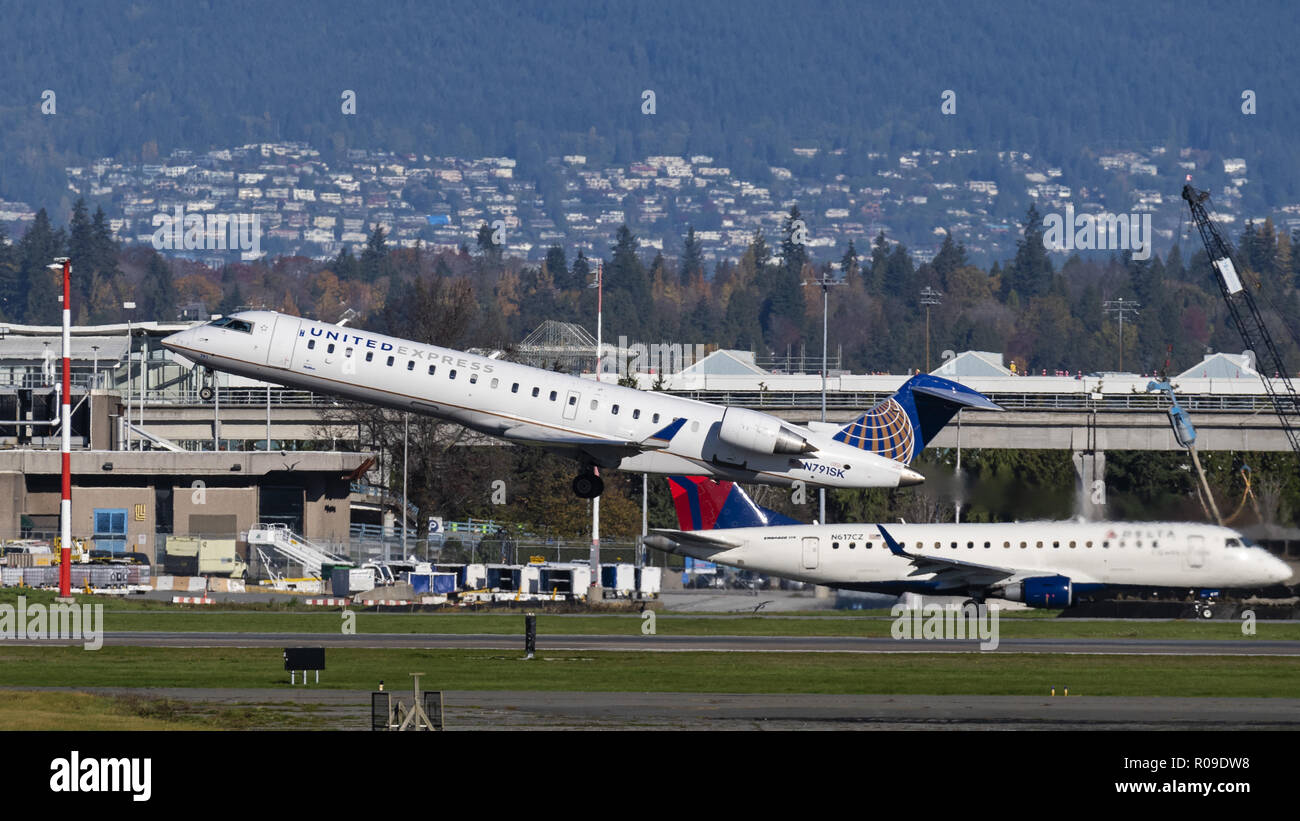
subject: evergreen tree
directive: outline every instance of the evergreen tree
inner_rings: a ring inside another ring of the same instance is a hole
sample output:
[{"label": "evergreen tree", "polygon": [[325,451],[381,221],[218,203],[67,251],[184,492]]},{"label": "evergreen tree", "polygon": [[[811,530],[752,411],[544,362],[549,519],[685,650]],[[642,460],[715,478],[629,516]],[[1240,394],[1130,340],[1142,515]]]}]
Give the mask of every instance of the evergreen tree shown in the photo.
[{"label": "evergreen tree", "polygon": [[953,271],[966,266],[968,262],[965,248],[963,244],[955,243],[950,232],[945,232],[945,237],[940,249],[933,260],[932,265],[938,275],[940,287],[946,289],[948,277]]},{"label": "evergreen tree", "polygon": [[556,243],[548,249],[544,264],[547,271],[558,289],[565,290],[575,287],[571,284],[571,278],[564,249]]},{"label": "evergreen tree", "polygon": [[1004,273],[1002,284],[1002,293],[1004,297],[1014,290],[1024,299],[1046,293],[1050,289],[1053,266],[1043,242],[1044,229],[1042,219],[1035,206],[1031,204],[1022,226],[1022,238],[1018,240],[1016,256]]},{"label": "evergreen tree", "polygon": [[569,287],[575,289],[585,289],[591,282],[592,270],[587,259],[580,248],[573,264],[569,279]]},{"label": "evergreen tree", "polygon": [[690,226],[684,241],[684,248],[681,262],[680,279],[683,284],[688,283],[697,275],[703,276],[704,265],[702,244],[696,238],[694,226]]},{"label": "evergreen tree", "polygon": [[840,265],[842,275],[844,279],[849,280],[858,275],[859,271],[859,258],[853,240],[850,239],[848,246],[841,260]]},{"label": "evergreen tree", "polygon": [[352,253],[350,246],[344,245],[337,256],[333,264],[334,272],[341,280],[345,282],[361,279],[361,264]]},{"label": "evergreen tree", "polygon": [[363,280],[367,282],[373,282],[390,273],[390,264],[385,231],[382,225],[377,224],[369,238],[360,260],[360,267]]},{"label": "evergreen tree", "polygon": [[46,211],[43,207],[37,213],[32,225],[19,243],[18,254],[21,268],[19,278],[26,302],[23,321],[33,324],[56,324],[60,307],[58,302],[62,292],[61,275],[47,268],[55,258],[64,255],[66,244],[65,232],[53,228]]},{"label": "evergreen tree", "polygon": [[177,295],[170,266],[163,256],[155,252],[150,257],[140,289],[145,315],[154,317],[158,321],[168,321],[176,317],[176,305]]},{"label": "evergreen tree", "polygon": [[14,312],[20,308],[25,309],[25,298],[19,278],[20,273],[17,255],[13,246],[9,244],[6,227],[0,222],[0,319],[8,321],[18,321]]}]

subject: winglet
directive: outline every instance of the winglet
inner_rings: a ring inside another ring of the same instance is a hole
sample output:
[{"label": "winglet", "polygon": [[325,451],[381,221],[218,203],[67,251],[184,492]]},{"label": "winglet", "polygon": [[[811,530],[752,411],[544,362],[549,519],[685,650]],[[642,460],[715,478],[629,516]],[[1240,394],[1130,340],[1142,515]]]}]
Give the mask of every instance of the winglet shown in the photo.
[{"label": "winglet", "polygon": [[894,555],[906,557],[907,555],[902,545],[897,541],[887,532],[883,526],[878,526],[878,530],[889,549]]},{"label": "winglet", "polygon": [[667,447],[676,434],[677,434],[687,421],[686,417],[680,417],[647,438],[641,442],[642,446],[649,449],[659,449]]}]

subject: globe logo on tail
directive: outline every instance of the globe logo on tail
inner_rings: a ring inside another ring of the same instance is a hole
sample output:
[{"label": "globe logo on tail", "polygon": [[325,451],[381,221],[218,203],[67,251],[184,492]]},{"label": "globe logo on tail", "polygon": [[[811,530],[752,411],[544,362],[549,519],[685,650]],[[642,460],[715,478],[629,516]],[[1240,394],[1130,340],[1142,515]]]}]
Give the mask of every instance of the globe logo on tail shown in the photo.
[{"label": "globe logo on tail", "polygon": [[836,436],[837,440],[861,449],[869,450],[896,461],[907,463],[912,459],[914,443],[914,432],[910,419],[904,409],[895,399],[891,398],[866,413]]}]

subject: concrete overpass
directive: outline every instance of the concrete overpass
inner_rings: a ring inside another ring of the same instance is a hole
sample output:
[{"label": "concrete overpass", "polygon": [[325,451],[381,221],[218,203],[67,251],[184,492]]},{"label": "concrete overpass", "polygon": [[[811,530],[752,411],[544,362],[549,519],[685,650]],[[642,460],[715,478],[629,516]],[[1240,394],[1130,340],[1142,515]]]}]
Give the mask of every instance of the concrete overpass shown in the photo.
[{"label": "concrete overpass", "polygon": [[[1108,395],[1098,400],[1072,394],[990,395],[1007,410],[1003,412],[964,412],[935,439],[932,446],[1007,449],[1051,449],[1077,451],[1133,450],[1181,450],[1172,433],[1167,416],[1168,401],[1153,394]],[[143,428],[174,442],[211,442],[218,423],[221,439],[265,440],[268,414],[267,391],[260,389],[222,392],[219,406],[192,396],[151,399],[145,407]],[[1288,451],[1289,445],[1265,397],[1210,394],[1179,397],[1192,414],[1198,432],[1197,447],[1203,451]],[[269,408],[272,440],[315,441],[331,429],[340,441],[354,440],[356,433],[345,425],[329,425],[330,414],[340,407],[331,399],[300,391],[271,389]],[[820,420],[820,393],[800,392],[781,393],[722,392],[717,395],[683,391],[682,395],[766,411],[800,425]],[[890,394],[854,391],[828,394],[828,421],[843,424]],[[138,420],[138,401],[131,417]]]}]

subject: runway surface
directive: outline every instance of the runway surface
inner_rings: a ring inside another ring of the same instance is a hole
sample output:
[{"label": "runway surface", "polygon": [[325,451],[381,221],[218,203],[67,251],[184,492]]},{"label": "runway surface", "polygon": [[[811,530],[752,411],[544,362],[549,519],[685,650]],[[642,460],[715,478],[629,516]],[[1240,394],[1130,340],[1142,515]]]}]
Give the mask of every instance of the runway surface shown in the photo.
[{"label": "runway surface", "polygon": [[[1300,698],[1212,698],[764,694],[743,694],[535,691],[443,691],[445,726],[447,730],[599,730],[603,729],[676,730],[1019,729],[1162,729],[1173,730],[1300,729]],[[192,688],[77,688],[83,691],[109,695],[132,695],[181,701],[186,712],[202,714],[225,708],[243,709],[255,719],[249,729],[300,729],[369,730],[370,691],[294,688],[231,690]],[[398,687],[391,691],[394,699],[410,702],[411,692]],[[426,679],[426,689],[436,688],[436,683]]]},{"label": "runway surface", "polygon": [[[942,653],[996,652],[1009,653],[1210,656],[1300,656],[1300,641],[1228,640],[1157,640],[1090,638],[1062,639],[1022,638],[1001,640],[995,650],[982,651],[978,640],[899,640],[883,637],[769,636],[704,636],[638,635],[538,635],[537,651],[690,652],[731,652]],[[523,635],[477,634],[391,634],[142,632],[104,632],[105,646],[176,647],[184,648],[320,646],[324,647],[523,650]],[[5,640],[0,644],[40,646],[85,644],[82,640],[47,640]]]}]

